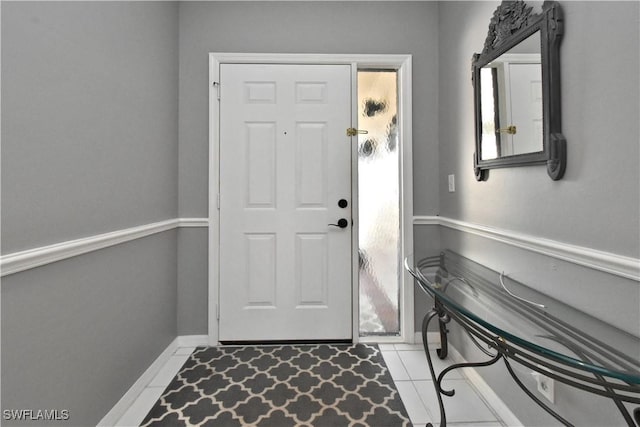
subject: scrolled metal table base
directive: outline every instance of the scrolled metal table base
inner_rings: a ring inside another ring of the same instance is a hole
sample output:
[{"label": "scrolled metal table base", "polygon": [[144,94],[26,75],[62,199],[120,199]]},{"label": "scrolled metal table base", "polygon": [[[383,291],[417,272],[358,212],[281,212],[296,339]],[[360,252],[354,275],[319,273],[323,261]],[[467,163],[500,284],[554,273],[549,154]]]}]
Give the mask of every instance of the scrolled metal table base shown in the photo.
[{"label": "scrolled metal table base", "polygon": [[[438,317],[441,340],[441,347],[437,349],[437,353],[440,359],[445,359],[448,353],[447,330],[446,325],[451,319],[437,299],[434,309],[427,313],[423,319],[422,326],[422,333],[423,345],[427,360],[430,373],[433,381],[440,412],[440,427],[446,427],[446,413],[442,399],[442,395],[450,397],[455,395],[455,390],[445,390],[442,386],[442,382],[445,376],[450,372],[456,369],[467,367],[483,367],[492,365],[502,359],[515,383],[537,404],[560,422],[569,427],[574,426],[558,414],[540,400],[522,383],[513,370],[508,359],[508,352],[501,343],[499,337],[496,337],[496,342],[488,344],[497,350],[496,354],[492,355],[485,350],[481,348],[477,341],[473,340],[474,344],[480,348],[484,353],[489,355],[492,359],[481,362],[472,362],[458,363],[447,367],[436,377],[427,337],[428,326],[435,317]],[[633,416],[637,419],[640,418],[640,410],[636,409]],[[433,423],[427,423],[425,427],[433,427]]]}]

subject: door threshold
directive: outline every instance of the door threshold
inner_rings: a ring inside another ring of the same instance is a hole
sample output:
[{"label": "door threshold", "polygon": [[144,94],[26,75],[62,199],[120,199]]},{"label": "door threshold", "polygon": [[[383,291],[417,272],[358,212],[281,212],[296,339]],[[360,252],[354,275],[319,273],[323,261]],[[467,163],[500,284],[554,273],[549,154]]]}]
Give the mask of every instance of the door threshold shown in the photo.
[{"label": "door threshold", "polygon": [[246,346],[250,345],[259,346],[294,345],[304,345],[327,344],[353,344],[353,339],[347,339],[338,340],[332,339],[322,339],[318,340],[310,339],[304,339],[300,340],[261,340],[257,341],[249,340],[227,341],[220,341],[220,344],[226,346]]}]

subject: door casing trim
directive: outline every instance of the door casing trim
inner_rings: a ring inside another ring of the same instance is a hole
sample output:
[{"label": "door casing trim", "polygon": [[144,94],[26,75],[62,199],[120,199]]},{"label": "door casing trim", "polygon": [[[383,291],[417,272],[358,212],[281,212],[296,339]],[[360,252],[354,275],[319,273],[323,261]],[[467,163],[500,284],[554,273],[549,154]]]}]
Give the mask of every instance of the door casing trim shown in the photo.
[{"label": "door casing trim", "polygon": [[[400,166],[401,252],[402,260],[413,251],[412,122],[412,55],[328,54],[281,54],[259,53],[227,53],[211,52],[209,56],[209,182],[208,279],[208,343],[213,346],[218,345],[219,267],[219,232],[220,228],[219,205],[220,182],[219,177],[220,153],[219,128],[219,102],[218,97],[220,64],[227,63],[300,64],[351,64],[352,74],[352,100],[357,100],[357,69],[394,69],[398,71],[399,91],[399,113],[401,120],[399,124],[400,145],[401,149]],[[414,339],[414,289],[412,277],[405,270],[401,275],[401,336],[393,337],[359,337],[358,273],[357,195],[357,144],[352,143],[352,215],[354,219],[352,230],[352,330],[353,342],[403,342],[412,343]],[[357,117],[357,103],[352,101],[352,125]]]}]

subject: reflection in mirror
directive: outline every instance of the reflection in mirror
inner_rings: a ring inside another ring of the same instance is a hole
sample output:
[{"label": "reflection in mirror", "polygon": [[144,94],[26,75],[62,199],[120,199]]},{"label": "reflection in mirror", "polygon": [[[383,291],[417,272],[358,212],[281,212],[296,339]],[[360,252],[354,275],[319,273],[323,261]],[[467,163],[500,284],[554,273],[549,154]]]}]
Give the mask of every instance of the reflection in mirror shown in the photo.
[{"label": "reflection in mirror", "polygon": [[496,115],[496,111],[499,111],[499,102],[496,95],[496,68],[484,67],[480,71],[481,105],[481,124],[482,128],[481,141],[481,153],[482,159],[493,159],[499,156],[500,150],[499,134],[495,131],[499,128],[499,119]]},{"label": "reflection in mirror", "polygon": [[485,160],[520,154],[539,152],[543,150],[543,123],[541,49],[540,31],[539,30],[480,69],[480,110],[482,131],[481,136],[481,159]]},{"label": "reflection in mirror", "polygon": [[492,15],[482,52],[472,55],[472,81],[474,97],[475,151],[473,157],[473,167],[477,181],[487,181],[491,169],[523,166],[546,165],[548,176],[554,180],[561,180],[566,168],[566,140],[561,130],[560,73],[560,45],[564,29],[564,19],[561,7],[556,1],[546,0],[542,3],[540,12],[533,12],[534,8],[521,0],[503,0]]}]

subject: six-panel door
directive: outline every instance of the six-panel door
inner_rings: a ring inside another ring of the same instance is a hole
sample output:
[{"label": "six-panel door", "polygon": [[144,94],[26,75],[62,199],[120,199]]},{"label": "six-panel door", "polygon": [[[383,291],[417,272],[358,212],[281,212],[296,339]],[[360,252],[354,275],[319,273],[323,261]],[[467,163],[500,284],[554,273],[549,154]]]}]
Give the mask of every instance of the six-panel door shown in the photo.
[{"label": "six-panel door", "polygon": [[[348,339],[352,338],[351,231],[351,150],[346,130],[351,124],[351,68],[344,65],[221,64],[220,70],[220,250],[219,341],[238,341]],[[346,228],[335,227],[341,217],[349,220]],[[337,204],[340,199],[346,199],[350,204],[344,209]]]}]

